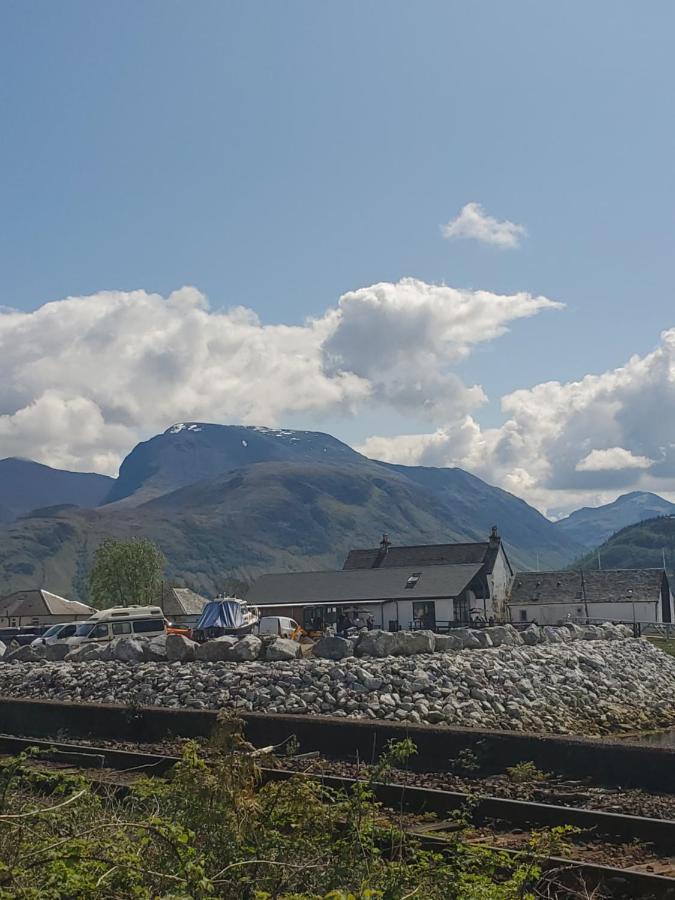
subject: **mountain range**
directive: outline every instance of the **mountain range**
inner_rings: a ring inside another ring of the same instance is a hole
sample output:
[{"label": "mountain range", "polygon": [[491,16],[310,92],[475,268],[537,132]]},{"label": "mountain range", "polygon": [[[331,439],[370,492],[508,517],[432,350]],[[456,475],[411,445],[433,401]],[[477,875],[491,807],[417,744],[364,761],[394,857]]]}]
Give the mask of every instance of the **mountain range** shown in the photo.
[{"label": "mountain range", "polygon": [[627,526],[656,517],[675,514],[675,505],[654,493],[634,491],[621,496],[611,503],[594,508],[585,507],[575,511],[567,517],[556,522],[556,527],[578,543],[588,548],[594,548],[601,544],[617,531]]},{"label": "mountain range", "polygon": [[[96,548],[103,538],[147,537],[157,543],[167,558],[166,578],[212,596],[234,579],[250,580],[264,571],[332,568],[340,565],[350,547],[376,545],[385,531],[395,544],[485,540],[492,525],[498,525],[515,568],[560,568],[585,553],[589,531],[589,510],[585,510],[581,530],[574,514],[561,522],[553,523],[523,500],[460,469],[399,466],[368,459],[330,435],[317,432],[181,422],[138,446],[124,459],[117,478],[59,471],[27,460],[0,460],[0,504],[5,520],[0,527],[0,594],[41,585],[74,599],[86,599],[88,575]],[[606,522],[613,515],[604,508],[599,521]],[[629,504],[637,515],[640,502]]]}]

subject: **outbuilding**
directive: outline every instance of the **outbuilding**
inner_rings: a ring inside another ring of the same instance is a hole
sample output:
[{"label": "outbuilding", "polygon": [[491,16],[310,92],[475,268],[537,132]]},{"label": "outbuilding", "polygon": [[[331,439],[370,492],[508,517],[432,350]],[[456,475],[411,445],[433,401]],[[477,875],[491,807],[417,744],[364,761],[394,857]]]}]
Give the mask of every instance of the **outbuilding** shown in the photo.
[{"label": "outbuilding", "polygon": [[675,620],[673,597],[667,574],[663,569],[646,569],[594,570],[587,571],[575,570],[552,572],[520,572],[516,574],[509,601],[512,622],[536,622],[541,625],[562,623],[571,620],[592,620],[650,623],[671,623]]},{"label": "outbuilding", "polygon": [[163,586],[159,603],[167,619],[173,622],[188,625],[196,624],[202,614],[204,609],[209,601],[191,589],[182,587]]},{"label": "outbuilding", "polygon": [[44,589],[35,589],[15,592],[0,599],[0,626],[17,627],[29,625],[50,625],[87,619],[97,610],[79,601],[69,600]]}]

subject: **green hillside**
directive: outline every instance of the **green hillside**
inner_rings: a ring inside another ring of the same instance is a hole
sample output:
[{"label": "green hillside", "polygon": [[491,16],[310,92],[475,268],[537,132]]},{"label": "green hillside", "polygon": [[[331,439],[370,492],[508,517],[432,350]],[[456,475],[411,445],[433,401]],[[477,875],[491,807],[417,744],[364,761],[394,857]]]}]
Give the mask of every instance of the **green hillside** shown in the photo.
[{"label": "green hillside", "polygon": [[488,539],[489,523],[498,524],[514,566],[530,567],[537,553],[552,567],[562,565],[578,554],[578,545],[561,542],[552,524],[520,499],[456,470],[429,470],[432,483],[422,484],[402,467],[387,467],[364,460],[350,466],[305,461],[258,463],[192,484],[137,505],[124,501],[89,510],[59,507],[26,517],[0,529],[0,594],[41,585],[75,599],[87,599],[87,579],[96,547],[105,538],[147,537],[157,543],[168,560],[167,578],[211,596],[218,592],[232,576],[249,581],[263,571],[306,570],[339,567],[351,547],[376,545],[385,530],[396,544]]},{"label": "green hillside", "polygon": [[601,568],[661,568],[665,562],[667,570],[671,572],[675,570],[675,516],[670,515],[650,519],[628,526],[615,533],[597,549],[586,554],[576,565],[586,568],[597,568],[599,555]]}]

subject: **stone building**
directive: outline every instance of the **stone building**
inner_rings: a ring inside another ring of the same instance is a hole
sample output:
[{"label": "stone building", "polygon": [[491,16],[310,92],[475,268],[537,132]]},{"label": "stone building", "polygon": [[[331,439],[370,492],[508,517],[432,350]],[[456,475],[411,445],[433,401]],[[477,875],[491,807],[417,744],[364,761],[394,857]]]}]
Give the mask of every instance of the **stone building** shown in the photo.
[{"label": "stone building", "polygon": [[568,620],[594,620],[651,623],[669,623],[675,620],[673,597],[667,573],[662,569],[625,569],[621,570],[607,570],[543,572],[520,572],[515,575],[508,604],[513,622],[536,622],[540,624],[558,624]]}]

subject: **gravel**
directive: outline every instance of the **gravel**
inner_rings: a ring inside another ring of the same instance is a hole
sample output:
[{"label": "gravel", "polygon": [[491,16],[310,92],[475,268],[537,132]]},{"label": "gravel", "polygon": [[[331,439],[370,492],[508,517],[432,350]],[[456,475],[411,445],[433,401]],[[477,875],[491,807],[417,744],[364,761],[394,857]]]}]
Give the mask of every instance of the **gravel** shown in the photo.
[{"label": "gravel", "polygon": [[276,661],[127,662],[119,660],[92,659],[85,662],[15,662],[0,666],[0,695],[70,701],[149,705],[173,708],[222,709],[366,718],[403,722],[593,735],[664,727],[675,723],[675,661],[644,640],[624,639],[494,647],[383,658],[365,657],[334,660],[309,657]]}]

